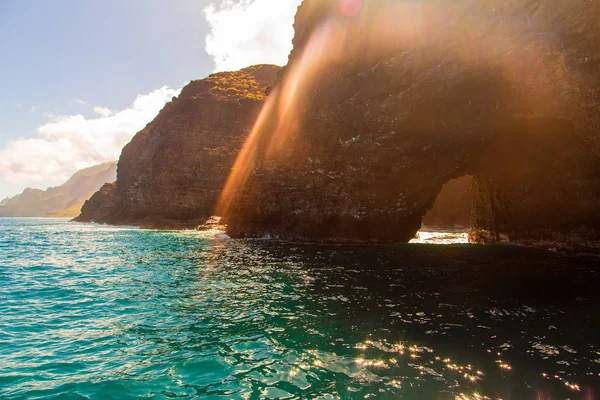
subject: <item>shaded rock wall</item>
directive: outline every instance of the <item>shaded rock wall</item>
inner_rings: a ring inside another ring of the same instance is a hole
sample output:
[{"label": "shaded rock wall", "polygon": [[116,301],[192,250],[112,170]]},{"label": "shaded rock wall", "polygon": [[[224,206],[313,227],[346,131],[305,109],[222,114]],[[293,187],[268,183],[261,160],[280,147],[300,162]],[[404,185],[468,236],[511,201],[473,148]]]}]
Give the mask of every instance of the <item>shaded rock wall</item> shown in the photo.
[{"label": "shaded rock wall", "polygon": [[[493,216],[474,215],[477,227],[522,232],[541,225],[559,230],[575,223],[596,224],[598,161],[600,138],[600,3],[583,0],[512,0],[499,3],[493,0],[396,2],[373,0],[364,3],[357,15],[344,15],[337,2],[305,0],[296,16],[294,48],[257,139],[256,155],[246,167],[250,175],[239,187],[227,215],[229,233],[236,237],[271,235],[291,239],[327,241],[409,241],[421,225],[421,219],[432,206],[444,183],[470,173],[491,184],[476,201],[485,202],[490,190],[500,190],[508,205],[501,210],[477,203],[476,210],[493,210]],[[561,218],[548,218],[552,211]]]},{"label": "shaded rock wall", "polygon": [[117,189],[116,182],[111,183],[107,183],[88,200],[84,203],[80,215],[74,219],[74,221],[81,222],[92,222],[103,221],[119,213],[124,206],[123,201],[119,192]]},{"label": "shaded rock wall", "polygon": [[473,185],[474,210],[471,221],[472,230],[504,233],[515,239],[525,233],[551,228],[560,232],[566,232],[582,227],[600,227],[600,159],[585,141],[575,134],[575,128],[570,122],[560,119],[538,119],[519,121],[519,123],[505,127],[486,144],[476,168],[478,172]]},{"label": "shaded rock wall", "polygon": [[185,87],[179,97],[173,99],[146,128],[137,134],[123,150],[118,165],[118,176],[115,186],[105,186],[84,208],[82,214],[77,220],[114,224],[138,225],[148,228],[193,228],[205,221],[214,212],[217,201],[239,151],[248,135],[265,100],[265,89],[273,83],[280,68],[269,65],[259,65],[238,71],[214,74],[205,79],[192,82]]}]

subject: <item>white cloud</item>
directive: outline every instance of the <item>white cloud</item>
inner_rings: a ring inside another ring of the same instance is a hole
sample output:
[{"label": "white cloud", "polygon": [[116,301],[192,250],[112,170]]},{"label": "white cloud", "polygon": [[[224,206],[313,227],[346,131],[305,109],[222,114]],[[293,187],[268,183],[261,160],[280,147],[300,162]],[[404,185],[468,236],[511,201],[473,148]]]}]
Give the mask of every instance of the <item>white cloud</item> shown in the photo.
[{"label": "white cloud", "polygon": [[0,178],[10,182],[53,181],[67,180],[77,170],[104,162],[118,159],[122,149],[131,139],[133,135],[145,127],[171,98],[178,95],[180,91],[165,87],[140,96],[127,108],[116,112],[100,106],[93,109],[101,117],[95,118],[87,118],[81,115],[53,116],[49,122],[37,129],[38,137],[33,139],[20,138],[10,142],[0,151]]},{"label": "white cloud", "polygon": [[104,107],[94,107],[93,110],[96,114],[98,114],[103,117],[109,117],[113,115],[114,113],[114,111]]},{"label": "white cloud", "polygon": [[255,64],[266,63],[285,65],[292,46],[294,17],[301,0],[221,0],[218,4],[212,3],[204,9],[204,13],[211,29],[206,38],[206,52],[213,57],[215,64],[215,71],[236,70]]}]

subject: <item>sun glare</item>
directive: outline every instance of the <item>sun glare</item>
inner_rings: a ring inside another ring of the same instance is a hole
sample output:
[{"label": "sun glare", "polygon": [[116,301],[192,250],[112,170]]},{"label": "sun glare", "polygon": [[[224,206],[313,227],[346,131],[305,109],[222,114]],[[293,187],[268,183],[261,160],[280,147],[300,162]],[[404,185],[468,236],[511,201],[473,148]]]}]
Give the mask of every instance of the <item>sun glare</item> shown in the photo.
[{"label": "sun glare", "polygon": [[301,97],[302,92],[319,73],[322,69],[341,58],[345,43],[347,31],[338,21],[324,21],[312,35],[304,49],[298,61],[290,66],[283,80],[275,91],[271,93],[236,161],[220,198],[215,215],[226,215],[229,211],[235,193],[246,183],[253,165],[259,155],[266,159],[271,159],[279,154],[281,150],[287,146],[290,135],[296,131],[298,101]]},{"label": "sun glare", "polygon": [[340,9],[343,15],[347,17],[352,17],[357,15],[360,11],[362,7],[362,0],[340,0]]}]

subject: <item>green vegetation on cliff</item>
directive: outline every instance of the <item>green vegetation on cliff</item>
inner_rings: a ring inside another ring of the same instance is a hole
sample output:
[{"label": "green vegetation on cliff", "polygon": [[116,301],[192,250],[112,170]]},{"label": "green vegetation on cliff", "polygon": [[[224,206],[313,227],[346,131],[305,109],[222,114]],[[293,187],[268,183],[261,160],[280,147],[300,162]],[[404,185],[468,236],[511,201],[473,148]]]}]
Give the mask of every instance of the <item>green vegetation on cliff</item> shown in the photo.
[{"label": "green vegetation on cliff", "polygon": [[248,99],[260,101],[265,100],[265,94],[264,85],[261,85],[250,73],[242,72],[222,72],[210,76],[205,80],[216,85],[209,90],[221,100],[227,99],[232,100]]}]

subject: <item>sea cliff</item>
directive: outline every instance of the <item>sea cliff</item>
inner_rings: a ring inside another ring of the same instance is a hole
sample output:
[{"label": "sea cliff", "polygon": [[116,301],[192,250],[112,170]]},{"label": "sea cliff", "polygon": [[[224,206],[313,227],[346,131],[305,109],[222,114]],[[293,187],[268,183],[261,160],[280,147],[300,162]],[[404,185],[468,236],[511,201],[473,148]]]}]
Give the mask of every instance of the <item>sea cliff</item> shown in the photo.
[{"label": "sea cliff", "polygon": [[[565,233],[584,227],[591,233],[600,225],[600,14],[600,3],[587,1],[536,0],[439,2],[395,2],[376,0],[362,3],[362,9],[349,13],[336,2],[305,0],[296,15],[294,47],[256,142],[255,156],[246,164],[249,175],[237,188],[228,213],[228,233],[235,237],[271,236],[297,240],[347,242],[401,242],[411,240],[444,184],[460,176],[473,175],[471,237],[474,242],[492,242],[512,237],[521,240],[541,230]],[[293,121],[289,129],[281,129],[282,121]]]},{"label": "sea cliff", "polygon": [[118,163],[117,180],[115,184],[106,185],[83,206],[82,213],[75,221],[94,222],[122,225],[137,225],[147,228],[174,229],[195,228],[214,213],[218,199],[236,158],[254,123],[266,98],[266,89],[274,83],[279,67],[270,65],[258,65],[234,72],[225,72],[214,74],[205,79],[190,82],[177,98],[173,99],[146,128],[139,132],[123,150]]}]

